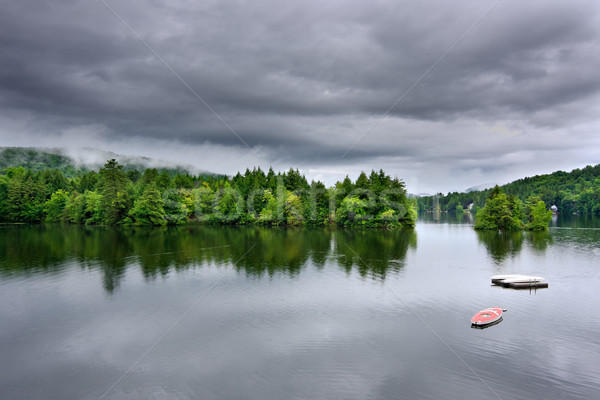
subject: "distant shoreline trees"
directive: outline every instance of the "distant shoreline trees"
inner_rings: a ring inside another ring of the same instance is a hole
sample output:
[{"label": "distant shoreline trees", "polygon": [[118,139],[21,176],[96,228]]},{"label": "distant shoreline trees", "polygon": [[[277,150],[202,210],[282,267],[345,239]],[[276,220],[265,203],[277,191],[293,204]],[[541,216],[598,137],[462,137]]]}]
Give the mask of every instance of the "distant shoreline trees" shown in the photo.
[{"label": "distant shoreline trees", "polygon": [[276,173],[271,169],[266,173],[259,168],[239,173],[231,178],[224,176],[195,176],[178,172],[174,174],[149,168],[143,172],[128,170],[111,158],[99,172],[81,171],[73,177],[67,177],[57,170],[33,170],[22,167],[5,168],[0,174],[0,220],[6,222],[56,222],[95,225],[151,225],[156,226],[198,223],[240,225],[250,224],[280,226],[318,226],[335,225],[343,227],[385,228],[414,227],[417,218],[416,201],[407,198],[404,183],[396,178],[392,179],[381,170],[367,175],[363,171],[354,183],[347,177],[329,189],[319,181],[310,182],[297,170],[292,169],[283,173]]},{"label": "distant shoreline trees", "polygon": [[[532,196],[538,196],[548,207],[556,206],[558,213],[565,214],[600,215],[600,164],[593,166],[589,166],[569,172],[559,171],[549,174],[523,178],[501,186],[502,191],[508,195],[512,195],[524,202]],[[435,212],[436,210],[453,212],[459,208],[476,210],[483,207],[492,190],[492,189],[464,192],[454,192],[445,194],[439,193],[435,195],[418,197],[418,207],[420,212]]]}]

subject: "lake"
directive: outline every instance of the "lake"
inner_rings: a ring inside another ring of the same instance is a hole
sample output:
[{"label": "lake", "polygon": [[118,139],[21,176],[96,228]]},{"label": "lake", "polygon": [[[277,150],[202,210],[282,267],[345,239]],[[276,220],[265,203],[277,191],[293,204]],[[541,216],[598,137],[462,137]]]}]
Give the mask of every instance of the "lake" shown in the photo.
[{"label": "lake", "polygon": [[[114,229],[101,227],[0,225],[0,399],[6,399],[415,399],[593,399],[600,393],[600,321],[597,317],[600,300],[600,228],[596,220],[575,218],[554,221],[548,233],[476,233],[466,219],[425,217],[410,231],[365,231],[262,228],[192,227],[153,229]],[[516,290],[491,286],[489,276],[501,273],[541,274],[549,283],[548,289]],[[494,305],[508,309],[500,323],[485,329],[472,329],[469,321],[475,312]]]}]

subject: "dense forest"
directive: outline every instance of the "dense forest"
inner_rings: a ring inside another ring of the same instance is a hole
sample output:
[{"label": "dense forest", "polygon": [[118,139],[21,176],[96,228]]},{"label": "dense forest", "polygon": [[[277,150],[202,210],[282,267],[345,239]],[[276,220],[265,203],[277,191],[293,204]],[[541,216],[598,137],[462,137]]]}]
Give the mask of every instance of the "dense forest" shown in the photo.
[{"label": "dense forest", "polygon": [[[532,196],[538,196],[548,207],[555,206],[559,213],[572,214],[593,214],[600,215],[600,164],[568,172],[558,171],[551,174],[538,175],[517,180],[500,187],[503,192],[525,202]],[[460,211],[470,208],[474,210],[484,207],[486,200],[490,195],[493,189],[488,189],[483,191],[461,192],[455,192],[444,195],[440,193],[434,196],[427,196],[418,198],[419,212],[430,211]]]},{"label": "dense forest", "polygon": [[321,182],[309,182],[295,169],[282,173],[276,173],[271,169],[266,173],[259,168],[239,173],[233,177],[210,175],[192,175],[186,172],[160,171],[154,168],[128,169],[111,158],[98,172],[91,170],[65,171],[60,169],[11,166],[0,171],[0,221],[33,223],[48,222],[96,225],[177,225],[193,223],[205,223],[239,225],[245,224],[322,226],[332,224],[344,227],[368,227],[385,228],[414,226],[416,219],[416,201],[407,199],[404,183],[381,172],[372,171],[368,177],[363,171],[354,183],[348,177],[329,189]]}]

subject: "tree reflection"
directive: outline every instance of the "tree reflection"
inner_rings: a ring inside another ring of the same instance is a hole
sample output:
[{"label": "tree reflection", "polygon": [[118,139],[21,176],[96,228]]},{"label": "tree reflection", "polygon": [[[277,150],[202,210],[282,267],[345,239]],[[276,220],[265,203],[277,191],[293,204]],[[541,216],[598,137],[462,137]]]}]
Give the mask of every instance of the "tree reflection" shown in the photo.
[{"label": "tree reflection", "polygon": [[233,266],[239,273],[258,278],[280,274],[296,277],[308,265],[322,269],[330,259],[336,260],[348,274],[355,267],[361,276],[384,279],[388,271],[398,271],[403,265],[409,247],[416,248],[416,233],[412,230],[344,230],[330,229],[242,227],[204,226],[190,226],[163,228],[129,228],[123,229],[96,227],[48,225],[44,226],[13,225],[0,228],[0,275],[23,275],[41,273],[58,273],[74,266],[102,272],[104,289],[109,293],[116,291],[128,268],[139,268],[144,277],[149,280],[177,271],[208,266]]},{"label": "tree reflection", "polygon": [[417,248],[417,237],[414,230],[395,230],[383,231],[361,230],[336,230],[335,235],[335,248],[338,264],[349,274],[355,267],[363,278],[369,276],[373,278],[384,279],[388,271],[397,272],[404,266],[404,261],[409,248]]},{"label": "tree reflection", "polygon": [[497,264],[501,264],[507,257],[514,258],[522,249],[523,243],[527,243],[536,253],[544,253],[548,247],[553,241],[551,234],[547,232],[529,232],[515,231],[511,232],[507,231],[477,231],[477,236],[480,243],[484,245],[491,257]]},{"label": "tree reflection", "polygon": [[486,248],[493,260],[498,264],[502,263],[508,256],[513,257],[517,255],[521,251],[524,239],[524,235],[522,231],[477,231],[477,235],[479,242],[483,244]]},{"label": "tree reflection", "polygon": [[529,232],[526,236],[527,241],[533,250],[540,253],[544,253],[549,245],[553,243],[552,237],[550,233],[546,231],[539,232]]}]

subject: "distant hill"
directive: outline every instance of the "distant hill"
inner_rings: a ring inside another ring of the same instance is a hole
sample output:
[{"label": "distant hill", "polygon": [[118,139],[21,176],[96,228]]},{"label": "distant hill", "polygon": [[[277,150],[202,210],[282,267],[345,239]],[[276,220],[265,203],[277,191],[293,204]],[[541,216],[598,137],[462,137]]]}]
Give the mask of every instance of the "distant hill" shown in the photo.
[{"label": "distant hill", "polygon": [[[531,196],[538,196],[545,202],[548,207],[555,205],[561,213],[600,214],[600,164],[568,172],[558,171],[553,173],[523,178],[504,185],[500,186],[504,192],[525,201]],[[473,190],[466,192],[457,192],[432,196],[418,197],[419,211],[425,211],[435,209],[438,204],[441,211],[455,211],[457,207],[468,208],[471,203],[474,208],[483,207],[492,188],[482,190]]]},{"label": "distant hill", "polygon": [[208,176],[219,176],[219,174],[207,171],[201,171],[190,165],[179,165],[167,161],[135,156],[128,156],[92,149],[80,149],[76,151],[67,151],[62,149],[50,148],[0,147],[0,171],[7,168],[20,166],[36,171],[47,169],[53,169],[58,170],[68,177],[73,177],[81,171],[99,170],[107,160],[115,158],[123,167],[125,171],[136,170],[142,172],[147,168],[155,168],[160,171],[166,171],[171,175],[185,173]]},{"label": "distant hill", "polygon": [[494,187],[495,185],[496,187],[496,183],[483,183],[485,184],[481,184],[474,186],[470,187],[464,190],[464,192],[469,193],[469,192],[480,191],[486,190]]},{"label": "distant hill", "polygon": [[5,169],[11,167],[17,167],[21,166],[36,171],[47,169],[55,169],[59,170],[67,175],[73,175],[78,168],[74,165],[73,160],[57,152],[51,152],[46,150],[42,150],[34,148],[8,147],[0,148],[0,169]]}]

